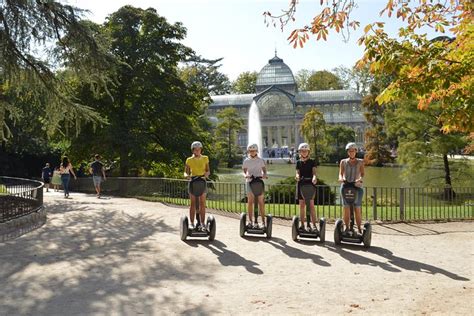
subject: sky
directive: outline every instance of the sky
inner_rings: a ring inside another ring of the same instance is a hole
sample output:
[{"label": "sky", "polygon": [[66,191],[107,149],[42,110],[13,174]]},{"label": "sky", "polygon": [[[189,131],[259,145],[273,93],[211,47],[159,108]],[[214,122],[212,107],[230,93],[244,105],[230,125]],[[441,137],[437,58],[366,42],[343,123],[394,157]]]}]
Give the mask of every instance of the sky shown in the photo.
[{"label": "sky", "polygon": [[300,69],[319,70],[330,70],[341,65],[352,67],[363,55],[363,48],[357,44],[357,40],[362,34],[365,25],[376,20],[387,20],[387,28],[394,33],[401,25],[397,20],[380,18],[378,14],[383,8],[386,0],[357,0],[358,6],[353,16],[361,23],[361,28],[351,33],[349,41],[344,43],[342,36],[331,32],[328,41],[317,41],[313,38],[302,48],[294,49],[287,39],[292,30],[309,23],[320,7],[319,0],[300,0],[297,8],[296,21],[288,25],[282,31],[279,25],[267,27],[264,21],[263,12],[268,11],[275,15],[288,7],[289,0],[106,0],[68,0],[67,3],[91,11],[85,17],[97,23],[103,23],[107,16],[126,4],[145,9],[151,7],[155,8],[158,14],[165,17],[170,23],[181,22],[187,29],[187,36],[183,43],[205,58],[210,59],[223,58],[220,71],[226,74],[231,80],[235,80],[239,74],[245,71],[260,71],[276,53],[296,74]]}]

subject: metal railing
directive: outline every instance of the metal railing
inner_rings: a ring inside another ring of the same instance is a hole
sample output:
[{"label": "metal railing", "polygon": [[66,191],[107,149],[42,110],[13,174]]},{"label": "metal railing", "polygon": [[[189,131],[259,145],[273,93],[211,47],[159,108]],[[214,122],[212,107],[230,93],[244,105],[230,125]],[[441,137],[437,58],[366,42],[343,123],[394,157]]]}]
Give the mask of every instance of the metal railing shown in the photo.
[{"label": "metal railing", "polygon": [[[474,188],[470,187],[451,188],[455,193],[446,197],[446,192],[444,188],[425,188],[417,187],[401,188],[379,187],[365,187],[362,206],[363,217],[367,220],[396,221],[425,220],[474,219]],[[103,184],[103,189],[105,193],[114,195],[136,197],[179,205],[189,205],[189,200],[186,180],[162,178],[119,178],[109,178]],[[207,207],[214,209],[237,213],[247,211],[245,183],[215,182],[208,182]],[[266,212],[278,217],[289,218],[300,213],[295,197],[296,185],[272,184],[265,187]],[[315,201],[317,216],[332,219],[340,218],[342,214],[341,200],[339,186],[324,186],[318,185]],[[71,189],[77,191],[95,193],[91,178],[81,178],[71,182]]]},{"label": "metal railing", "polygon": [[40,210],[43,208],[43,188],[44,184],[42,182],[33,180],[1,176],[0,177],[0,224],[10,220],[24,216]]}]

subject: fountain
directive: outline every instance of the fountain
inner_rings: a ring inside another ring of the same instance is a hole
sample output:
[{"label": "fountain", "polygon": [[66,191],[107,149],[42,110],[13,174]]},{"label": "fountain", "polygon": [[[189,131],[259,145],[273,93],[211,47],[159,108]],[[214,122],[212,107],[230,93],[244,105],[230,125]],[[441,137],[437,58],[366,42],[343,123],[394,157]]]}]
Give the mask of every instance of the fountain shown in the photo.
[{"label": "fountain", "polygon": [[259,111],[258,107],[255,101],[253,101],[250,108],[249,112],[248,123],[248,144],[257,144],[259,151],[259,157],[263,157],[262,134],[261,129],[261,125]]}]

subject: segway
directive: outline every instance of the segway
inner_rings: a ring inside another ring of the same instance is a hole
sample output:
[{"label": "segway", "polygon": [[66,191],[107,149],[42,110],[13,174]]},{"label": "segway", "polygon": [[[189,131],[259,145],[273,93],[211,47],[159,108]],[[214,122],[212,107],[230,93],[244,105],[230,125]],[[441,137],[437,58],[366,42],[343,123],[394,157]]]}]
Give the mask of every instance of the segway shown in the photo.
[{"label": "segway", "polygon": [[350,226],[348,230],[344,230],[344,224],[342,219],[337,219],[335,224],[334,239],[335,244],[339,245],[343,242],[358,244],[363,243],[364,247],[368,248],[371,244],[371,237],[372,231],[371,224],[368,222],[364,223],[362,235],[355,231],[354,226],[354,219],[355,207],[354,203],[356,198],[357,188],[354,182],[344,182],[342,190],[342,194],[345,200],[349,204],[350,210]]},{"label": "segway", "polygon": [[208,215],[204,226],[204,219],[200,219],[199,206],[199,197],[205,192],[207,183],[204,177],[199,176],[191,177],[190,184],[190,193],[196,197],[195,209],[195,213],[197,221],[197,225],[193,227],[194,226],[189,226],[189,221],[187,216],[183,215],[180,220],[180,226],[181,240],[185,241],[189,237],[196,237],[207,238],[211,241],[215,239],[216,229],[216,224],[215,219],[212,215]]},{"label": "segway", "polygon": [[270,239],[272,236],[272,215],[270,214],[266,215],[266,226],[260,225],[258,223],[259,210],[258,205],[258,197],[264,193],[264,183],[261,177],[253,177],[249,184],[251,190],[254,196],[254,223],[250,225],[247,225],[247,213],[243,212],[240,216],[240,236],[243,237],[247,234],[252,235],[266,235],[266,238]]},{"label": "segway", "polygon": [[315,227],[312,228],[310,224],[311,223],[310,212],[310,202],[314,197],[316,192],[316,188],[313,184],[311,179],[305,178],[301,178],[298,184],[299,190],[305,201],[306,207],[306,221],[307,227],[299,227],[300,217],[298,216],[293,216],[292,223],[292,239],[296,241],[300,238],[316,239],[319,238],[321,242],[325,242],[326,220],[322,217],[319,222],[320,227],[319,230]]}]

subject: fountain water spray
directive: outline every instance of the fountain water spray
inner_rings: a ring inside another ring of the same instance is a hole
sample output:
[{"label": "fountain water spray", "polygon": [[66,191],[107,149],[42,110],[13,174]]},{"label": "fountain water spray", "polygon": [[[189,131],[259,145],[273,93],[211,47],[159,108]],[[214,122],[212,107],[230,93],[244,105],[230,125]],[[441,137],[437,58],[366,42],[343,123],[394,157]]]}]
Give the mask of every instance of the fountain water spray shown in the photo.
[{"label": "fountain water spray", "polygon": [[261,128],[261,124],[260,119],[259,110],[255,101],[253,101],[250,108],[249,112],[248,123],[248,144],[254,144],[254,143],[258,145],[259,153],[258,152],[259,157],[263,157],[262,135]]}]

